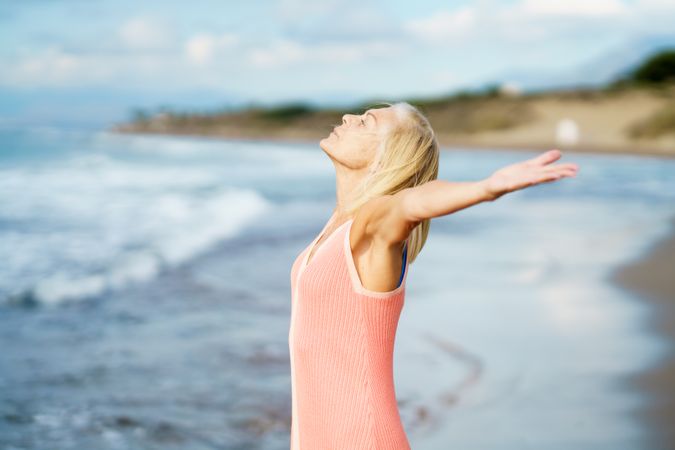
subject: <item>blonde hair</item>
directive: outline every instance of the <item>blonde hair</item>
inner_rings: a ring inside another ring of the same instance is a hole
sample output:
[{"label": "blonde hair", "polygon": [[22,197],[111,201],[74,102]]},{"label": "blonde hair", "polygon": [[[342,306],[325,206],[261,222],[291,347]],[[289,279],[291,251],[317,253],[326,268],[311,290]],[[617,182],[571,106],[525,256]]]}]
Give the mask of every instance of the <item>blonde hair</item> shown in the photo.
[{"label": "blonde hair", "polygon": [[[404,189],[416,186],[437,179],[439,166],[439,146],[433,130],[427,118],[415,107],[406,102],[389,103],[380,103],[393,107],[399,119],[392,128],[386,129],[369,173],[357,188],[347,210],[347,214],[353,214],[364,204],[374,198],[386,195],[392,195]],[[413,229],[408,240],[408,259],[411,264],[421,251],[426,241],[429,231],[431,219],[425,219]]]}]

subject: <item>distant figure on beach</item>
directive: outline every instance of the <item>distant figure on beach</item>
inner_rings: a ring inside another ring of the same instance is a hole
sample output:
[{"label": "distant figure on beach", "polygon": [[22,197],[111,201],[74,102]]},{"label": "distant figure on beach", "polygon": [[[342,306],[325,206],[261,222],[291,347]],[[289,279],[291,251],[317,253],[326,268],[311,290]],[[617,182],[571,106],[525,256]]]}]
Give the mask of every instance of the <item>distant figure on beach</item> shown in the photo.
[{"label": "distant figure on beach", "polygon": [[291,269],[291,315],[289,336],[292,388],[291,450],[346,449],[411,449],[398,410],[393,377],[393,354],[396,331],[405,296],[405,282],[409,267],[424,247],[432,218],[445,216],[485,201],[493,201],[510,192],[576,175],[577,164],[550,164],[562,157],[559,150],[546,151],[536,157],[501,168],[483,180],[464,182],[438,180],[439,147],[433,130],[425,115],[405,101],[366,111],[361,115],[346,114],[320,146],[334,164],[336,175],[336,204],[331,216],[319,234],[296,258]]}]

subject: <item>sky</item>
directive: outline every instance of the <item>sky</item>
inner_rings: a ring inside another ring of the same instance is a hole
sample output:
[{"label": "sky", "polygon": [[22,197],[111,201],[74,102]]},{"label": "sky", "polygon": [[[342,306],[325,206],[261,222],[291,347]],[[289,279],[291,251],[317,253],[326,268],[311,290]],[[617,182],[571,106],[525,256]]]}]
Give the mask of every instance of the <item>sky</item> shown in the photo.
[{"label": "sky", "polygon": [[675,0],[486,0],[470,1],[272,0],[232,1],[24,0],[0,3],[0,124],[79,123],[101,125],[128,117],[132,108],[156,108],[163,106],[195,110],[256,103],[269,105],[297,101],[319,104],[345,104],[363,99],[392,100],[410,96],[423,97],[476,88],[493,82],[554,84],[568,79],[597,81],[636,56],[635,42],[655,35],[675,45]]}]

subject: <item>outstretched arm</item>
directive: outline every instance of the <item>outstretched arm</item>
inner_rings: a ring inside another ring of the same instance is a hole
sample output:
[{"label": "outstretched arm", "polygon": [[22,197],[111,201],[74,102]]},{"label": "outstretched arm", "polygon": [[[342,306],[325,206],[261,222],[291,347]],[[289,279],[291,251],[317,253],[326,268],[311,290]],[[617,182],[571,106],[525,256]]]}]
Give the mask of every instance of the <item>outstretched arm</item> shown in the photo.
[{"label": "outstretched arm", "polygon": [[562,178],[575,176],[579,167],[573,163],[549,165],[561,157],[561,152],[556,149],[545,152],[534,158],[506,166],[496,171],[489,177],[483,180],[467,182],[452,182],[441,180],[433,180],[422,185],[400,191],[378,205],[379,213],[373,215],[379,219],[374,225],[374,232],[380,234],[384,239],[393,242],[407,238],[409,231],[423,220],[447,215],[485,201],[493,201],[505,194],[542,183],[551,182]]}]

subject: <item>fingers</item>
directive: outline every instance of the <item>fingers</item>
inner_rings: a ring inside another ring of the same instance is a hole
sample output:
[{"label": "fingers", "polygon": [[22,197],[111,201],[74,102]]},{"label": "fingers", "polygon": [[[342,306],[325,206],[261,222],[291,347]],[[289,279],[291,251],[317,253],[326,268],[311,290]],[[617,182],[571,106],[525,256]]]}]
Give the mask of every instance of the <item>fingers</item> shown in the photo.
[{"label": "fingers", "polygon": [[576,171],[571,169],[564,169],[562,170],[545,170],[541,172],[537,178],[541,182],[548,182],[557,180],[566,177],[576,177]]},{"label": "fingers", "polygon": [[533,165],[546,165],[559,159],[563,155],[558,149],[554,149],[546,152],[536,157],[529,160],[528,162]]},{"label": "fingers", "polygon": [[560,164],[551,166],[547,166],[541,169],[540,170],[546,173],[552,173],[550,172],[559,173],[563,173],[571,176],[575,176],[579,169],[577,165],[572,163],[565,164]]},{"label": "fingers", "polygon": [[578,170],[578,165],[573,163],[566,163],[564,164],[557,164],[553,166],[551,166],[549,167],[554,167],[562,169],[569,169]]},{"label": "fingers", "polygon": [[539,184],[543,183],[552,182],[558,180],[564,176],[563,174],[555,173],[547,173],[549,174],[544,174],[535,179],[535,184]]}]

